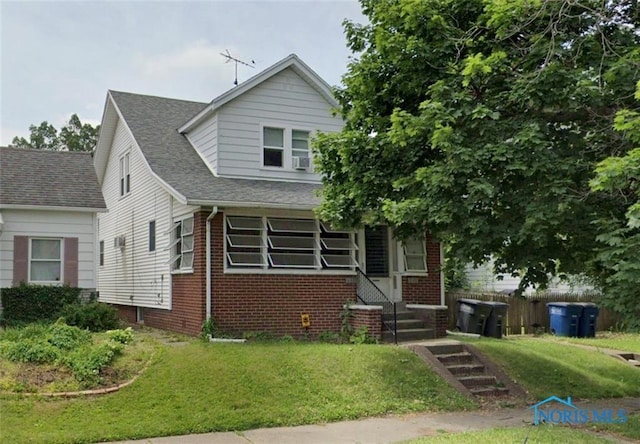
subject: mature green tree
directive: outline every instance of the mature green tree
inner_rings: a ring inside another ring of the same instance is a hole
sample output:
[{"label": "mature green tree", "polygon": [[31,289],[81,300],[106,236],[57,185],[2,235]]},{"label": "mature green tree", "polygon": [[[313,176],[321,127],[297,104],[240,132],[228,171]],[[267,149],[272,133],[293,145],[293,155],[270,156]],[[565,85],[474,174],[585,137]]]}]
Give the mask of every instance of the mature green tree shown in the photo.
[{"label": "mature green tree", "polygon": [[633,107],[634,82],[640,77],[639,7],[636,1],[568,0],[360,0],[369,24],[345,23],[348,45],[354,54],[337,95],[346,124],[342,133],[319,136],[315,144],[316,164],[325,177],[321,217],[346,227],[382,220],[397,226],[401,237],[428,230],[452,244],[452,252],[462,259],[479,263],[493,255],[498,272],[521,274],[523,287],[531,283],[545,284],[549,274],[582,272],[592,265],[598,229],[591,221],[608,214],[621,212],[619,202],[588,189],[597,162],[612,154],[629,152],[631,143],[611,128],[616,110]]},{"label": "mature green tree", "polygon": [[27,148],[60,151],[93,151],[97,142],[99,130],[99,125],[95,127],[87,123],[83,124],[80,120],[77,114],[73,114],[66,125],[61,128],[59,132],[54,126],[46,121],[44,121],[38,126],[33,125],[29,126],[30,134],[29,140],[22,137],[14,137],[11,146]]},{"label": "mature green tree", "polygon": [[[598,249],[598,258],[604,269],[604,285],[607,301],[615,310],[627,314],[626,320],[631,328],[640,329],[640,150],[640,112],[629,110],[622,110],[617,113],[614,124],[614,128],[634,143],[636,147],[622,157],[612,156],[599,163],[596,169],[597,175],[591,182],[592,189],[607,194],[610,199],[620,201],[625,212],[612,214],[595,221],[603,233],[597,239],[603,244]],[[636,97],[640,102],[640,80],[636,92]]]}]

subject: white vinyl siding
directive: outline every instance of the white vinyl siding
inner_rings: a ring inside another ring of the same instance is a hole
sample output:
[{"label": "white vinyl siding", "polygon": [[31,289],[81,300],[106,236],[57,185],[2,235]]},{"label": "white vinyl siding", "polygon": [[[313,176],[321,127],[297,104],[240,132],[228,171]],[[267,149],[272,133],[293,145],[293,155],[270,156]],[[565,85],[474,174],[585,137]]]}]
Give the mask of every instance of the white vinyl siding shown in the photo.
[{"label": "white vinyl siding", "polygon": [[288,68],[226,104],[217,111],[216,118],[210,118],[193,129],[187,136],[190,141],[207,161],[210,168],[221,176],[248,178],[276,179],[307,182],[321,182],[321,176],[310,171],[294,170],[291,166],[291,150],[285,154],[284,168],[263,168],[262,126],[283,127],[304,131],[338,132],[342,129],[343,123],[341,117],[332,115],[331,106],[323,97],[293,70]]},{"label": "white vinyl siding", "polygon": [[213,174],[217,174],[218,152],[218,146],[217,142],[218,136],[218,127],[217,114],[213,114],[192,131],[185,135],[187,138],[203,159]]},{"label": "white vinyl siding", "polygon": [[29,210],[18,210],[2,209],[2,216],[5,224],[0,235],[0,288],[11,287],[13,276],[13,244],[14,236],[26,236],[32,238],[44,238],[61,239],[67,237],[78,237],[78,288],[96,289],[96,281],[95,270],[97,266],[98,255],[95,228],[95,214],[88,212]]},{"label": "white vinyl siding", "polygon": [[226,217],[225,230],[225,246],[226,268],[231,269],[244,269],[248,268],[270,270],[285,269],[320,270],[324,269],[343,270],[353,270],[356,265],[355,254],[357,247],[354,242],[355,233],[335,231],[314,219],[303,219],[265,216],[255,217],[230,215]]},{"label": "white vinyl siding", "polygon": [[[99,215],[99,239],[105,240],[104,265],[98,269],[98,287],[101,302],[166,309],[171,309],[171,270],[169,262],[170,254],[168,247],[171,241],[172,219],[180,214],[193,213],[195,208],[178,203],[162,188],[151,174],[143,156],[126,126],[119,120],[116,128],[102,186],[103,195],[109,211]],[[135,180],[129,197],[121,199],[119,195],[119,160],[125,152],[130,152],[130,174]],[[155,220],[156,240],[156,251],[149,251],[149,223]],[[114,248],[114,239],[118,236],[125,236],[125,248]]]}]

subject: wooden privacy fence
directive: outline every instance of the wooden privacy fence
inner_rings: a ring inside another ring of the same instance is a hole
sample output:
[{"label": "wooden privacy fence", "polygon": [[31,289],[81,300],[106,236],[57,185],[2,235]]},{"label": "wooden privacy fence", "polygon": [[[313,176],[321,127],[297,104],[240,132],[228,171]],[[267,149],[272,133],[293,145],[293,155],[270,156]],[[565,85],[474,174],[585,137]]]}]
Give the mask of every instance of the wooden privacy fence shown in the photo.
[{"label": "wooden privacy fence", "polygon": [[[589,294],[582,295],[572,294],[543,293],[521,297],[498,293],[486,293],[455,291],[451,291],[446,294],[446,304],[448,308],[448,330],[456,331],[456,322],[458,315],[457,299],[471,299],[509,303],[506,318],[503,322],[503,329],[505,335],[522,334],[534,334],[538,328],[545,332],[549,332],[549,315],[547,303],[552,302],[592,302],[597,303],[597,295]],[[608,309],[600,308],[595,331],[604,331],[615,327],[621,320],[620,316]]]}]

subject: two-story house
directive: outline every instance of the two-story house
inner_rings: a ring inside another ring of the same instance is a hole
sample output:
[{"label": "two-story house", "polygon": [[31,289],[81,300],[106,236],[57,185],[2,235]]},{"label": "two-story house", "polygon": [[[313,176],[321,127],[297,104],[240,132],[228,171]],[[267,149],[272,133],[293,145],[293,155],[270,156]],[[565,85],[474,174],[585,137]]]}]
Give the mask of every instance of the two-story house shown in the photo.
[{"label": "two-story house", "polygon": [[[442,307],[441,247],[427,237],[399,243],[388,226],[365,227],[353,232],[335,230],[314,215],[322,179],[314,170],[310,141],[316,132],[339,132],[344,122],[333,112],[338,105],[328,85],[295,55],[291,55],[207,104],[111,91],[108,92],[94,163],[109,212],[99,216],[99,252],[98,287],[101,301],[116,305],[125,319],[165,329],[197,335],[204,321],[212,317],[218,329],[229,332],[264,331],[275,334],[312,335],[341,329],[340,313],[346,300],[356,301],[360,279],[392,301]],[[303,328],[301,314],[308,315],[309,325]]]}]

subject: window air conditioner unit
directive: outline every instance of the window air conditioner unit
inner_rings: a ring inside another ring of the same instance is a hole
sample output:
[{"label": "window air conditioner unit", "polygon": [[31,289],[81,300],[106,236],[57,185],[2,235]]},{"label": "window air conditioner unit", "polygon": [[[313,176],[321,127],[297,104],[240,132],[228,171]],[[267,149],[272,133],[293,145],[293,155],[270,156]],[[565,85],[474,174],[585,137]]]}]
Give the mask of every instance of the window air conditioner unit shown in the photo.
[{"label": "window air conditioner unit", "polygon": [[297,170],[307,170],[310,166],[310,158],[308,157],[302,157],[294,156],[293,159],[293,168]]},{"label": "window air conditioner unit", "polygon": [[126,244],[126,237],[123,235],[122,235],[114,238],[114,248],[117,248],[124,249],[124,248]]}]

